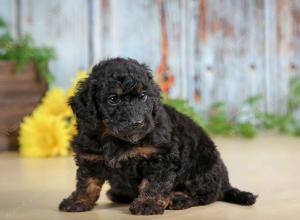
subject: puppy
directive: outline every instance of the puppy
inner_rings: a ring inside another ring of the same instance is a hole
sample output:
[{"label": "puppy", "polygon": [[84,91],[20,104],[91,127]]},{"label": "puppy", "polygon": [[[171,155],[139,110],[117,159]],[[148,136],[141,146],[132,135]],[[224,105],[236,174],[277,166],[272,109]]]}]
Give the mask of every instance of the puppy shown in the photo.
[{"label": "puppy", "polygon": [[130,203],[129,211],[133,214],[142,215],[163,214],[165,209],[178,210],[200,205],[205,205],[219,200],[244,205],[251,205],[255,203],[257,197],[249,192],[242,191],[230,185],[227,170],[213,142],[205,132],[189,118],[169,106],[162,104],[158,85],[154,82],[150,69],[144,64],[139,63],[132,59],[115,58],[103,61],[93,67],[92,71],[87,80],[81,83],[76,94],[70,101],[70,105],[77,119],[78,134],[73,141],[77,171],[77,181],[76,190],[59,204],[60,211],[79,212],[91,210],[99,197],[103,182],[108,181],[111,187],[107,194],[112,201],[120,203]]}]

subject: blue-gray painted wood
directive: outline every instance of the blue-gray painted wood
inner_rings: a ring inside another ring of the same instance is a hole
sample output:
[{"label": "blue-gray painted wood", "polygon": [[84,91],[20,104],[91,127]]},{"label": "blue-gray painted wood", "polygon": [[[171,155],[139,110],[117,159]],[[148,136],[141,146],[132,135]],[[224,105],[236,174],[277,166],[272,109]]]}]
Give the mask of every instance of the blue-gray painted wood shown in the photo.
[{"label": "blue-gray painted wood", "polygon": [[10,31],[14,37],[17,35],[17,1],[15,0],[0,0],[0,17],[2,17],[8,25]]},{"label": "blue-gray painted wood", "polygon": [[28,0],[24,1],[21,1],[21,26],[22,34],[30,34],[37,45],[44,46],[54,46],[57,54],[57,60],[50,64],[56,78],[56,85],[65,87],[70,84],[72,76],[80,69],[86,69],[89,67],[88,60],[88,30],[87,1],[83,0],[74,1],[72,0],[63,0],[65,1],[55,0],[50,1],[44,0]]},{"label": "blue-gray painted wood", "polygon": [[21,33],[30,33],[38,45],[46,45],[53,46],[57,52],[59,58],[50,65],[56,76],[56,85],[67,87],[73,75],[80,69],[86,69],[100,60],[108,57],[119,56],[132,57],[148,64],[156,72],[161,67],[169,67],[169,73],[174,76],[175,80],[168,93],[173,97],[179,97],[188,99],[190,103],[199,110],[206,110],[215,101],[225,101],[228,105],[228,111],[234,115],[240,111],[240,107],[247,96],[258,94],[263,94],[264,100],[259,108],[272,112],[283,112],[288,92],[288,81],[292,76],[300,74],[300,0],[213,0],[80,0],[76,1],[68,0],[61,1],[57,0],[0,0],[0,14],[8,23],[13,35],[17,36],[19,26]]}]

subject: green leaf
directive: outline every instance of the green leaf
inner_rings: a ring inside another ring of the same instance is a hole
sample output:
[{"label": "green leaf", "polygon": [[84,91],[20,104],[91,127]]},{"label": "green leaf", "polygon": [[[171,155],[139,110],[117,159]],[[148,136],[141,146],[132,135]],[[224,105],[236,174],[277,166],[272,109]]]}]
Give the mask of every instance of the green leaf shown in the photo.
[{"label": "green leaf", "polygon": [[182,99],[172,99],[167,96],[168,95],[163,95],[163,103],[168,105],[174,108],[178,111],[182,113],[190,118],[197,124],[201,126],[203,126],[204,125],[203,120],[198,112],[193,109],[193,107],[189,106],[189,105],[186,100]]},{"label": "green leaf", "polygon": [[[11,60],[16,61],[16,70],[19,71],[23,69],[28,63],[28,62],[33,61],[36,65],[39,72],[47,83],[50,83],[54,81],[54,77],[53,73],[49,69],[48,65],[50,61],[55,59],[55,53],[54,49],[47,47],[35,47],[32,38],[28,35],[21,36],[19,39],[13,39],[10,33],[6,30],[0,37],[0,60]],[[6,27],[6,24],[3,19],[0,19],[0,27]]]},{"label": "green leaf", "polygon": [[256,105],[262,98],[262,96],[260,95],[253,95],[255,96],[251,96],[247,98],[246,97],[245,103],[249,105]]},{"label": "green leaf", "polygon": [[0,17],[0,28],[6,28],[7,26],[7,25],[3,18]]},{"label": "green leaf", "polygon": [[252,124],[250,122],[247,122],[243,123],[237,124],[237,134],[247,138],[253,138],[256,134],[256,127]]}]

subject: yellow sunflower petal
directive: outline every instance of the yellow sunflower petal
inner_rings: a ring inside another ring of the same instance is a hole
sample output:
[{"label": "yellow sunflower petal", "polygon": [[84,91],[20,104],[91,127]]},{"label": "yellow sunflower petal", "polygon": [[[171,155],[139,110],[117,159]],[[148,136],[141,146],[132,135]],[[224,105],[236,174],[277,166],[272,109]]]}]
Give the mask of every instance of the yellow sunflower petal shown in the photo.
[{"label": "yellow sunflower petal", "polygon": [[72,83],[71,85],[67,91],[67,97],[68,99],[73,96],[74,96],[75,92],[76,94],[77,88],[77,84],[80,82],[85,80],[88,76],[88,73],[89,72],[81,70],[83,71],[80,71],[76,74],[74,80],[73,78]]},{"label": "yellow sunflower petal", "polygon": [[38,112],[49,115],[58,116],[62,117],[62,118],[71,116],[72,112],[70,107],[67,102],[67,97],[66,97],[64,89],[58,87],[54,87],[54,88],[49,89],[46,94],[42,100],[41,104],[37,107],[34,113]]},{"label": "yellow sunflower petal", "polygon": [[68,155],[70,151],[69,148],[69,144],[72,137],[67,126],[66,122],[59,117],[51,115],[46,115],[40,112],[37,112],[31,116],[26,117],[20,127],[19,141],[20,147],[20,153],[22,156],[35,157],[61,156]]}]

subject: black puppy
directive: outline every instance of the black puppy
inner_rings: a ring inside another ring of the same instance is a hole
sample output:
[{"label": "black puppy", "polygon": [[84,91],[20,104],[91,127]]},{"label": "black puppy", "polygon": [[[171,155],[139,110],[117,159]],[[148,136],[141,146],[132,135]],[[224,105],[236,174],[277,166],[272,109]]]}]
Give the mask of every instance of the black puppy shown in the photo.
[{"label": "black puppy", "polygon": [[151,72],[147,66],[132,59],[115,58],[103,61],[95,66],[87,80],[80,84],[77,94],[71,99],[70,104],[77,118],[78,133],[73,142],[77,167],[77,185],[75,191],[58,206],[61,211],[75,212],[86,211],[92,209],[99,196],[103,184],[107,179],[112,187],[108,192],[108,197],[113,201],[123,203],[130,203],[130,213],[146,215],[163,213],[165,209],[184,209],[194,206],[208,204],[218,200],[245,205],[251,205],[255,203],[257,197],[251,193],[242,191],[230,185],[227,171],[214,144],[205,132],[190,119],[172,108],[161,103],[160,96],[160,90],[153,80]]}]

